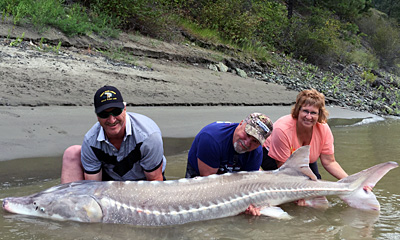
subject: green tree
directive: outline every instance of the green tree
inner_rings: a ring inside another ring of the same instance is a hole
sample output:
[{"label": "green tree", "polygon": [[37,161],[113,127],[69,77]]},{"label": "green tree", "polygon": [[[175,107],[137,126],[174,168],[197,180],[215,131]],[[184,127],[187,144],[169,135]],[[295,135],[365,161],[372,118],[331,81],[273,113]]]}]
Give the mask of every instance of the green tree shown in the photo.
[{"label": "green tree", "polygon": [[310,7],[318,7],[325,8],[332,11],[343,19],[352,20],[358,17],[362,13],[367,11],[372,5],[371,0],[298,0],[304,5]]},{"label": "green tree", "polygon": [[398,0],[373,0],[372,5],[377,9],[385,13],[390,17],[396,19],[399,23],[400,21],[400,1]]},{"label": "green tree", "polygon": [[397,66],[400,62],[400,30],[394,20],[383,16],[380,12],[374,10],[357,20],[358,28],[366,35],[366,39],[372,48],[375,54],[379,57],[380,61],[380,67],[387,68],[387,67],[392,68]]}]

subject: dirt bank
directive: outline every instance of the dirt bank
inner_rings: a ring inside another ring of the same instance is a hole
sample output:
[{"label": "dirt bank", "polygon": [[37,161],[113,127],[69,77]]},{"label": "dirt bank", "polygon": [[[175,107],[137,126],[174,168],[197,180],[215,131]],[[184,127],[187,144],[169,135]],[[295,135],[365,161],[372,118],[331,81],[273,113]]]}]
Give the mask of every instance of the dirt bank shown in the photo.
[{"label": "dirt bank", "polygon": [[[102,41],[94,38],[84,37],[68,38],[61,33],[53,29],[43,33],[38,33],[27,27],[18,27],[5,23],[0,25],[0,59],[1,78],[0,87],[7,90],[7,94],[0,95],[0,105],[11,106],[50,106],[54,105],[75,106],[88,106],[92,104],[93,93],[100,87],[106,84],[114,85],[120,89],[129,105],[149,106],[154,105],[283,105],[292,104],[297,93],[277,84],[267,83],[251,78],[244,78],[229,72],[218,72],[210,70],[206,67],[208,63],[214,62],[215,55],[220,54],[188,44],[175,45],[135,35],[122,34],[118,40],[108,41],[107,46],[115,46],[106,51],[110,54],[117,54],[123,47],[131,53],[129,56],[131,64],[122,63],[111,60],[102,53],[106,47]],[[56,45],[44,45],[42,38]],[[62,46],[58,48],[56,42],[61,42]]]}]

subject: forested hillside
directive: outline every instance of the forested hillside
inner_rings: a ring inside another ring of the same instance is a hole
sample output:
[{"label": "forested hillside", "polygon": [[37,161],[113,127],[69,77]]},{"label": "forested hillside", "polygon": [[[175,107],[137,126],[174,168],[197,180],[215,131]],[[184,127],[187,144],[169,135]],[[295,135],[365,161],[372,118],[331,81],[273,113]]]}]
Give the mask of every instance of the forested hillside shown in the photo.
[{"label": "forested hillside", "polygon": [[[377,108],[385,114],[400,115],[400,93],[399,89],[400,59],[400,2],[393,0],[216,0],[52,0],[0,0],[2,19],[13,19],[15,25],[31,21],[39,31],[45,31],[47,26],[56,27],[69,36],[91,34],[97,34],[105,38],[118,36],[121,31],[145,35],[165,41],[177,43],[190,42],[206,47],[220,50],[243,62],[256,62],[269,67],[262,75],[270,81],[284,84],[282,78],[276,79],[276,72],[289,79],[299,78],[302,87],[315,87],[339,102],[349,97],[344,93],[357,92],[373,92],[366,101],[375,101],[371,108]],[[348,100],[348,105],[363,105],[359,98],[355,100]],[[286,85],[295,89],[292,79]],[[304,63],[306,67],[293,66],[299,62]]]}]

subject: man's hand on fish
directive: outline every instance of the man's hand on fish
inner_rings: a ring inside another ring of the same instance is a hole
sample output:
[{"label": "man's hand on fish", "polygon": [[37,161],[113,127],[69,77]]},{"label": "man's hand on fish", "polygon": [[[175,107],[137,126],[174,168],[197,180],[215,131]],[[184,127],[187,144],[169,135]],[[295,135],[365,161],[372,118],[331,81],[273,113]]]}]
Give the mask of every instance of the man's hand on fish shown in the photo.
[{"label": "man's hand on fish", "polygon": [[367,185],[363,187],[363,190],[368,193],[371,192],[372,192],[373,186],[369,186]]}]

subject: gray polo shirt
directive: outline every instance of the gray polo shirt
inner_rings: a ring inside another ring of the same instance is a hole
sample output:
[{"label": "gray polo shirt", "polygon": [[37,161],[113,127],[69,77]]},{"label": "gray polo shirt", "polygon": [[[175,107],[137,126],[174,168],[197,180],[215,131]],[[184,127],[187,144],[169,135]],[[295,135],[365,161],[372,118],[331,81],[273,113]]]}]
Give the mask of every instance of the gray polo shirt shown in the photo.
[{"label": "gray polo shirt", "polygon": [[103,129],[98,122],[86,133],[82,146],[81,155],[82,164],[85,172],[89,174],[96,174],[103,168],[112,179],[116,180],[142,180],[146,179],[144,171],[149,172],[153,171],[163,164],[163,173],[166,165],[166,159],[164,155],[162,136],[159,128],[153,120],[141,114],[127,112],[126,121],[126,134],[119,150],[108,141]]}]

